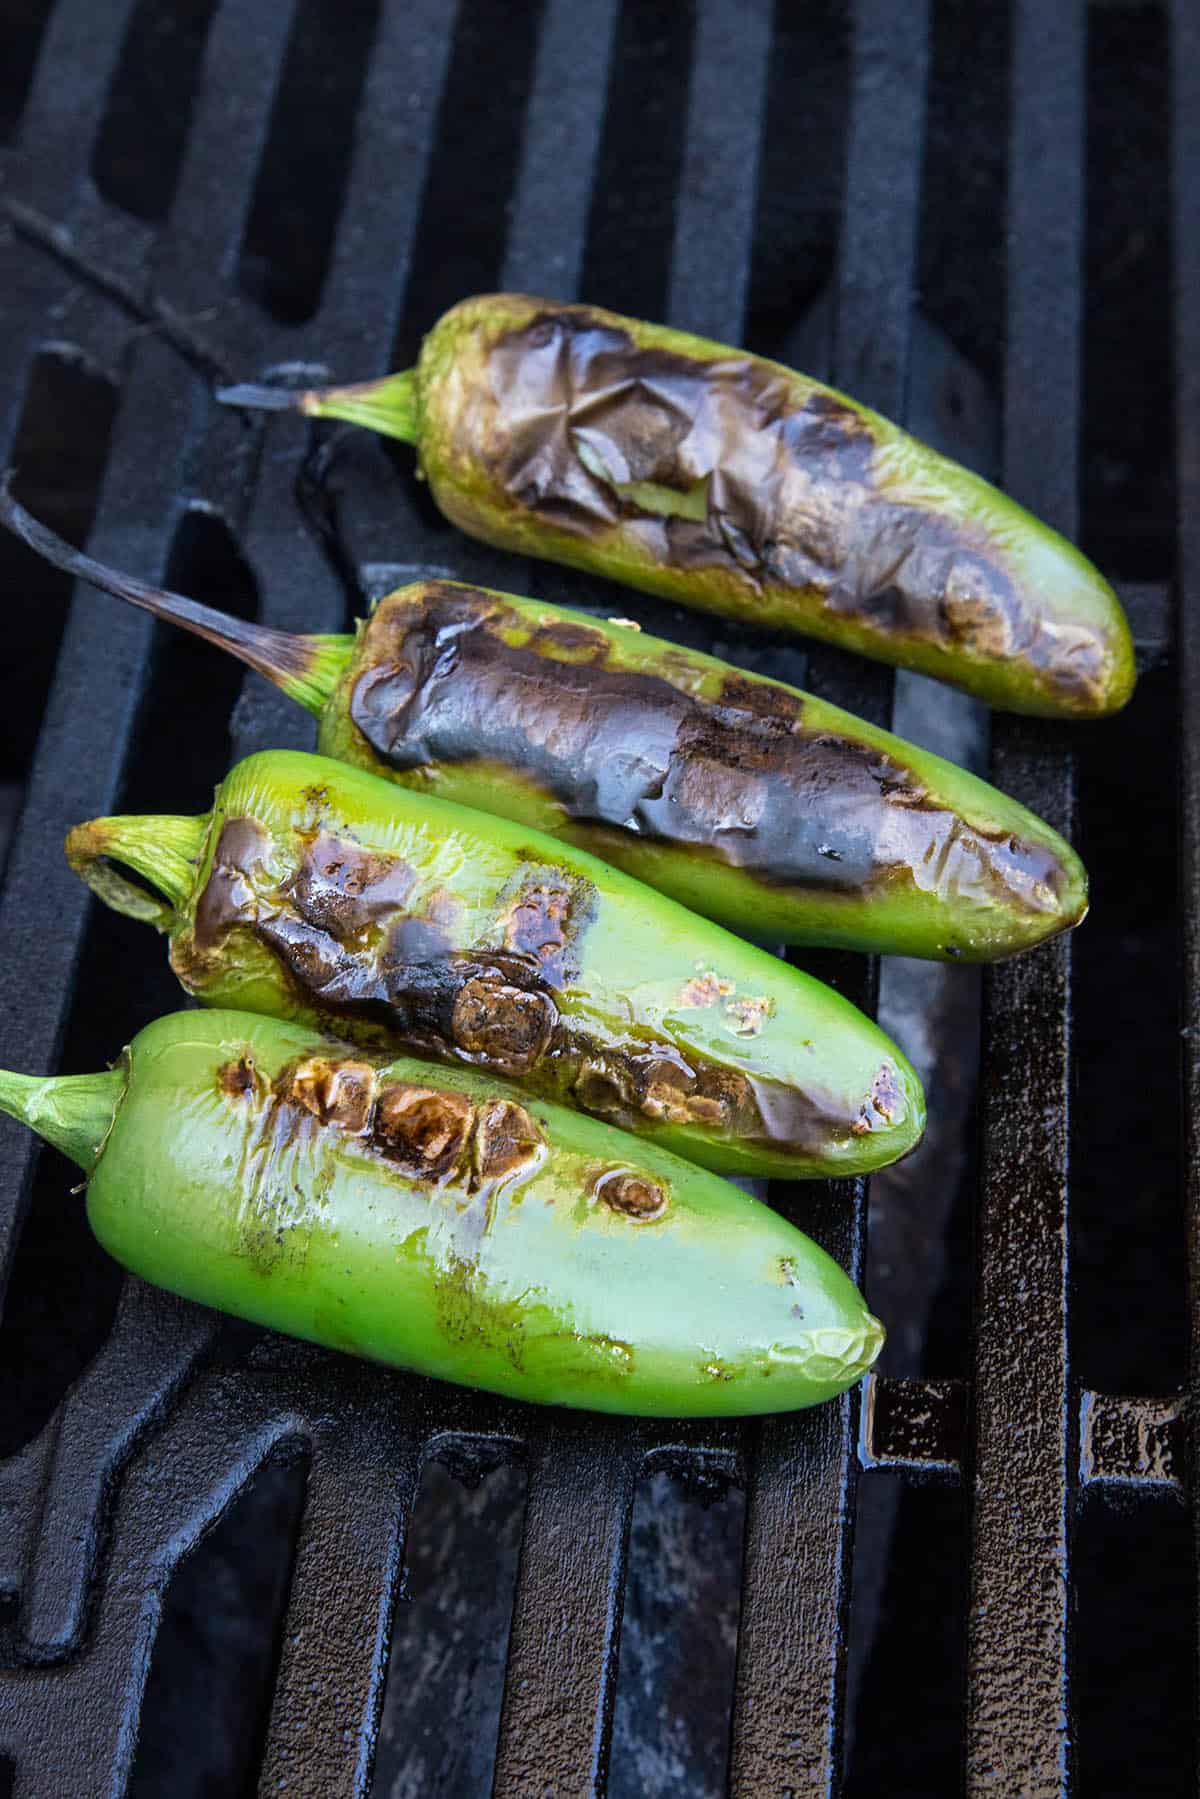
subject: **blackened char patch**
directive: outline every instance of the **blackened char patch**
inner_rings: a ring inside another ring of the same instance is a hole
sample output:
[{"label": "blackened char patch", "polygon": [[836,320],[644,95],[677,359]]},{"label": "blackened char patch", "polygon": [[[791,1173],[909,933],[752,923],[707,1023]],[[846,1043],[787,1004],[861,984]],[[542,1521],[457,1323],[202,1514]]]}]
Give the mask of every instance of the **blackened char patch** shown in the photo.
[{"label": "blackened char patch", "polygon": [[[833,1096],[818,1081],[790,1086],[682,1051],[676,1043],[643,1036],[602,1043],[558,1005],[555,986],[572,945],[576,906],[587,907],[587,897],[552,870],[525,871],[497,910],[496,924],[515,946],[454,949],[413,961],[405,955],[404,915],[370,899],[404,885],[400,877],[372,864],[357,893],[334,892],[294,873],[272,889],[262,881],[257,836],[234,833],[224,845],[223,892],[245,891],[245,902],[232,918],[272,951],[296,996],[332,1034],[375,1048],[391,1043],[432,1059],[463,1062],[521,1080],[533,1090],[627,1128],[684,1127],[814,1158],[851,1138],[871,1100]],[[280,1128],[303,1119],[390,1141],[412,1108],[396,1101],[394,1120],[374,1104],[369,1064],[315,1061],[289,1069]],[[525,1141],[522,1120],[507,1114],[486,1126],[478,1155],[489,1168],[511,1152],[503,1145]],[[321,851],[320,873],[327,884],[356,864],[332,838]],[[257,889],[232,857],[239,841],[255,861]],[[427,1115],[419,1106],[408,1123],[423,1130]],[[428,902],[439,917],[447,910],[445,894]],[[314,846],[302,842],[298,870]]]},{"label": "blackened char patch", "polygon": [[802,699],[783,687],[730,673],[715,700],[701,700],[657,674],[562,659],[504,639],[520,631],[524,621],[495,596],[431,582],[418,605],[401,593],[382,602],[367,628],[350,703],[351,718],[380,759],[399,769],[482,760],[508,767],[552,796],[572,820],[676,845],[744,870],[763,882],[819,892],[868,893],[879,883],[899,878],[946,899],[1000,900],[1032,913],[1054,910],[1064,881],[1054,852],[1009,835],[987,835],[932,798],[909,767],[847,735],[805,729]]},{"label": "blackened char patch", "polygon": [[580,943],[595,913],[595,892],[591,881],[562,869],[549,867],[519,875],[510,893],[502,897],[500,908],[506,950],[533,959],[543,980],[556,990],[567,986],[579,973]]},{"label": "blackened char patch", "polygon": [[344,939],[390,916],[404,904],[416,880],[415,871],[398,858],[367,852],[350,840],[322,832],[306,842],[298,868],[285,889],[300,914],[307,921]]},{"label": "blackened char patch", "polygon": [[248,1053],[220,1065],[217,1071],[218,1089],[228,1098],[238,1100],[250,1098],[256,1093],[257,1077],[254,1061]]},{"label": "blackened char patch", "polygon": [[664,567],[720,570],[757,596],[766,590],[796,590],[885,633],[979,656],[1025,660],[1066,696],[1085,699],[1103,682],[1107,655],[1101,636],[1085,624],[1050,623],[1016,587],[986,533],[917,503],[889,499],[870,420],[830,391],[816,391],[799,402],[786,374],[747,355],[704,360],[637,343],[627,330],[581,306],[547,310],[497,339],[488,352],[489,401],[464,412],[462,450],[485,466],[514,506],[583,537],[623,528],[641,556]]},{"label": "blackened char patch", "polygon": [[665,1189],[647,1176],[624,1169],[609,1169],[600,1174],[593,1184],[593,1197],[613,1211],[642,1223],[651,1222],[663,1216],[668,1209],[669,1197]]},{"label": "blackened char patch", "polygon": [[241,921],[254,906],[253,880],[260,877],[265,866],[269,849],[268,835],[253,818],[234,818],[224,821],[218,840],[209,877],[196,905],[193,933],[197,949],[207,951],[218,945],[232,926]]}]

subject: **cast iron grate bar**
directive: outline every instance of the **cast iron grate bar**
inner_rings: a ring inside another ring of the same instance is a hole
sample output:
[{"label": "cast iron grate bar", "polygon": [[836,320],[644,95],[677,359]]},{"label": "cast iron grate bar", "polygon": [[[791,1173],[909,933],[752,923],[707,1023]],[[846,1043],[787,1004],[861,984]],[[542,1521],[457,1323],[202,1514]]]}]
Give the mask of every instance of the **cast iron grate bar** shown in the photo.
[{"label": "cast iron grate bar", "polygon": [[723,342],[738,343],[742,339],[751,257],[756,193],[769,61],[771,20],[766,6],[747,7],[738,0],[698,0],[682,169],[676,203],[667,310],[669,324]]},{"label": "cast iron grate bar", "polygon": [[[786,1791],[814,1797],[839,1787],[846,1637],[857,1462],[852,1452],[857,1426],[856,1394],[811,1412],[761,1421],[749,1474],[742,1611],[731,1757],[731,1786],[739,1794]],[[832,380],[884,412],[904,415],[928,44],[927,9],[919,3],[900,12],[879,0],[860,0],[855,16],[852,94],[834,330]],[[866,1183],[837,1183],[805,1196],[791,1215],[861,1279],[866,1217]],[[809,659],[808,686],[839,703],[887,723],[892,683],[890,674],[815,648]],[[854,970],[849,978],[866,986],[851,996],[870,1005],[875,976]]]},{"label": "cast iron grate bar", "polygon": [[[978,1277],[973,1356],[974,1448],[968,1655],[968,1791],[1019,1791],[1035,1799],[1068,1790],[1071,1778],[1068,1677],[1069,1534],[1076,1462],[1067,1337],[1070,946],[1062,937],[1035,956],[990,970],[985,985],[981,1179],[978,1212]],[[1071,538],[1077,526],[1084,116],[1084,8],[1080,0],[1050,8],[1017,0],[1012,78],[1004,486]],[[998,784],[1070,835],[1075,787],[1067,732],[998,718],[993,735],[993,775]]]},{"label": "cast iron grate bar", "polygon": [[[605,1423],[592,1431],[550,1416],[535,1433],[514,1599],[493,1783],[496,1799],[537,1790],[602,1794],[606,1788],[629,1528],[639,1459],[629,1432]],[[503,270],[505,287],[574,298],[584,255],[617,17],[614,0],[598,0],[582,12],[557,0],[547,1]],[[565,80],[557,80],[564,58],[576,64]],[[518,577],[507,573],[498,584],[519,586]],[[585,49],[572,55],[572,31]]]},{"label": "cast iron grate bar", "polygon": [[599,151],[618,0],[594,0],[583,10],[577,0],[546,0],[501,284],[504,290],[570,298],[576,295],[583,259],[594,170]]},{"label": "cast iron grate bar", "polygon": [[[1184,899],[1182,1080],[1184,1173],[1190,1316],[1190,1403],[1194,1414],[1200,1391],[1200,18],[1188,0],[1177,0],[1172,9],[1173,222],[1179,610],[1178,643],[1182,731],[1181,806],[1181,880]],[[1197,1502],[1196,1436],[1193,1428],[1189,1450],[1193,1524],[1200,1564],[1200,1506]]]}]

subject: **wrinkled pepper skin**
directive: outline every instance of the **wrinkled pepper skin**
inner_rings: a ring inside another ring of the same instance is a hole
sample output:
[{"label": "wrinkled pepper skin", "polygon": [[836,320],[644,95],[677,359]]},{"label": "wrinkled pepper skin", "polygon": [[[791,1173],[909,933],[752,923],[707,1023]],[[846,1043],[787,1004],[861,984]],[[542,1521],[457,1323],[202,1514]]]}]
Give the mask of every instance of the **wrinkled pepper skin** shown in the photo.
[{"label": "wrinkled pepper skin", "polygon": [[[424,340],[416,368],[378,382],[307,394],[297,403],[311,414],[347,418],[414,443],[440,510],[464,531],[507,550],[564,563],[688,605],[770,628],[804,633],[956,685],[997,707],[1024,713],[1081,718],[1110,714],[1127,702],[1134,683],[1133,642],[1111,586],[1077,550],[999,491],[850,398],[820,383],[737,349],[591,307],[505,293],[466,299],[443,316]],[[230,402],[284,406],[298,401],[280,390],[232,389]]]},{"label": "wrinkled pepper skin", "polygon": [[97,563],[47,531],[0,486],[0,520],[58,566],[230,650],[318,716],[321,752],[414,789],[503,816],[580,846],[708,917],[760,939],[947,959],[989,960],[1017,953],[1080,921],[1087,908],[1087,874],[1070,846],[1035,815],[970,774],[811,695],[610,621],[592,621],[564,608],[442,580],[417,582],[385,597],[355,636],[292,636],[226,615]]},{"label": "wrinkled pepper skin", "polygon": [[[229,773],[204,818],[115,818],[78,826],[66,839],[70,863],[109,903],[169,931],[171,964],[185,987],[204,1003],[287,1017],[377,1052],[400,1051],[488,1069],[531,1091],[643,1134],[717,1171],[818,1177],[862,1173],[895,1160],[920,1140],[924,1100],[913,1068],[877,1026],[835,992],[578,849],[512,823],[405,790],[320,756],[271,751],[250,757]],[[131,865],[167,898],[158,901],[121,875],[114,862]]]},{"label": "wrinkled pepper skin", "polygon": [[141,1031],[110,1074],[46,1080],[0,1074],[0,1104],[74,1156],[86,1170],[88,1221],[106,1251],[143,1279],[211,1307],[340,1351],[524,1400],[637,1415],[740,1415],[804,1407],[840,1394],[873,1364],[883,1332],[840,1267],[784,1219],[729,1184],[659,1148],[467,1070],[371,1059],[282,1021],[217,1010],[167,1015]]},{"label": "wrinkled pepper skin", "polygon": [[567,610],[446,582],[424,582],[386,596],[363,627],[333,696],[320,712],[319,749],[417,789],[507,816],[583,847],[702,914],[762,939],[946,959],[989,960],[1017,953],[1080,921],[1087,909],[1087,875],[1072,848],[1037,816],[969,773],[810,695],[614,623],[581,619]]}]

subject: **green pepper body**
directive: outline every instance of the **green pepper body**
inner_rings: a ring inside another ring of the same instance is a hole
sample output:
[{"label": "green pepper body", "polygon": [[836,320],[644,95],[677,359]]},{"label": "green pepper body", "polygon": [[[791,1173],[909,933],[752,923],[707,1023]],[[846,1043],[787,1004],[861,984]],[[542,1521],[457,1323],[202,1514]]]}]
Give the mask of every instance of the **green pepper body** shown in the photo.
[{"label": "green pepper body", "polygon": [[1079,921],[1087,909],[1087,875],[1069,845],[1032,813],[957,767],[808,694],[610,621],[590,621],[567,609],[445,581],[418,582],[385,597],[355,637],[293,637],[227,616],[94,562],[57,539],[0,490],[0,518],[51,561],[232,651],[318,715],[321,751],[418,790],[507,817],[589,850],[708,917],[766,940],[982,961],[1016,953]]},{"label": "green pepper body", "polygon": [[[246,759],[220,784],[211,813],[200,819],[115,818],[76,827],[66,842],[72,864],[110,904],[168,929],[172,965],[185,987],[203,1002],[292,1018],[377,1051],[397,1049],[486,1068],[544,1096],[645,1134],[711,1168],[748,1174],[849,1175],[880,1167],[912,1149],[924,1126],[924,1100],[913,1068],[877,1026],[834,991],[569,844],[430,796],[417,795],[324,757],[272,751]],[[127,862],[168,897],[161,902],[124,878],[112,863]]]},{"label": "green pepper body", "polygon": [[837,1395],[867,1371],[882,1344],[882,1330],[837,1264],[781,1217],[718,1178],[656,1147],[467,1070],[441,1070],[412,1060],[374,1062],[284,1021],[217,1011],[165,1016],[139,1033],[112,1074],[43,1081],[0,1073],[0,1104],[72,1154],[88,1172],[87,1215],[99,1242],[123,1265],[155,1284],[221,1310],[335,1349],[525,1400],[645,1415],[737,1415],[802,1407]]},{"label": "green pepper body", "polygon": [[[504,549],[565,563],[680,602],[766,627],[799,631],[957,685],[998,707],[1034,714],[1088,717],[1118,710],[1133,691],[1134,661],[1128,626],[1111,586],[1077,550],[999,491],[853,400],[821,383],[736,349],[595,308],[506,293],[466,299],[443,316],[424,340],[416,368],[380,382],[307,394],[297,402],[309,413],[347,418],[414,443],[438,506],[462,530]],[[235,403],[294,404],[278,390],[232,389],[224,396]]]}]

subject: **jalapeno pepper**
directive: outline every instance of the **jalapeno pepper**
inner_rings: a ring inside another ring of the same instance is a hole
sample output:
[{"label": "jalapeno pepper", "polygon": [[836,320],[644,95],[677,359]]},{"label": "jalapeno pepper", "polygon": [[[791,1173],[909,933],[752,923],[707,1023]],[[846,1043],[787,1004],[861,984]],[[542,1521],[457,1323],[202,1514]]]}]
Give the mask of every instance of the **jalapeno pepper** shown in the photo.
[{"label": "jalapeno pepper", "polygon": [[846,396],[782,366],[687,334],[584,306],[507,293],[466,299],[442,317],[424,341],[417,366],[380,381],[299,394],[273,388],[236,387],[219,396],[233,404],[285,408],[354,421],[416,445],[435,499],[448,518],[472,535],[512,551],[565,563],[689,605],[768,627],[799,631],[957,685],[998,707],[1034,714],[1086,717],[1111,713],[1127,701],[1135,678],[1130,632],[1112,588],[1078,551],[996,489]]},{"label": "jalapeno pepper", "polygon": [[783,1218],[718,1178],[660,1149],[470,1071],[434,1069],[416,1060],[376,1061],[282,1021],[218,1011],[165,1016],[141,1031],[110,1073],[51,1079],[0,1073],[0,1106],[66,1152],[86,1171],[88,1221],[105,1250],[144,1279],[212,1307],[348,1353],[532,1401],[647,1415],[733,1415],[799,1408],[837,1395],[871,1367],[884,1333],[838,1265]]},{"label": "jalapeno pepper", "polygon": [[[814,1176],[865,1172],[897,1159],[918,1141],[925,1121],[920,1081],[880,1029],[834,991],[574,847],[433,797],[411,794],[360,770],[299,752],[267,752],[242,761],[218,788],[211,813],[200,818],[116,817],[77,826],[66,839],[69,861],[109,904],[169,931],[171,964],[185,987],[204,1002],[294,1018],[378,1051],[397,1049],[489,1069],[548,1097],[641,1133],[717,1170]],[[130,882],[113,864],[135,868],[164,898]]]},{"label": "jalapeno pepper", "polygon": [[0,493],[0,518],[56,564],[228,648],[318,715],[320,750],[406,786],[511,818],[587,849],[710,918],[773,940],[944,958],[991,959],[1025,949],[1082,919],[1087,905],[1087,876],[1069,844],[1033,814],[961,769],[810,695],[608,621],[591,621],[562,608],[445,581],[418,582],[384,598],[356,636],[288,636],[219,613],[80,556]]}]

